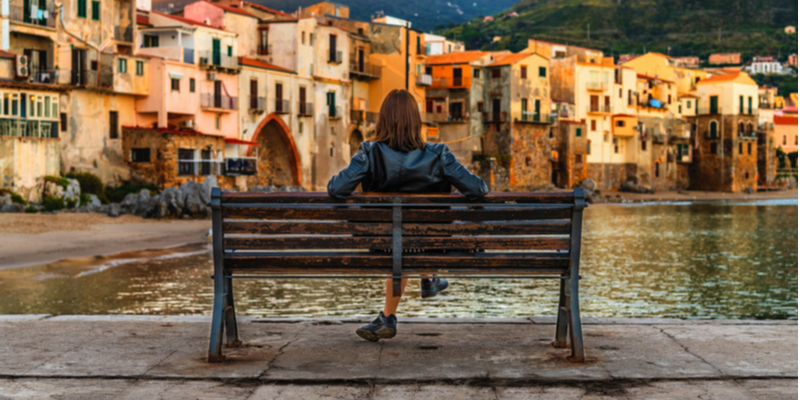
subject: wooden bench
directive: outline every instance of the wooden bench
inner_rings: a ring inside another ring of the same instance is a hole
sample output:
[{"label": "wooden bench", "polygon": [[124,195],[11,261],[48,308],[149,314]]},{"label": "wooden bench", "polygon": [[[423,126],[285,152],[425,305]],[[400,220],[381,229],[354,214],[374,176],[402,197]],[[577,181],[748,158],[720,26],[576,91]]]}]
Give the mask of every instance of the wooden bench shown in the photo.
[{"label": "wooden bench", "polygon": [[[232,282],[234,278],[383,278],[436,273],[444,277],[495,278],[548,278],[560,280],[560,293],[554,346],[566,348],[568,332],[572,361],[584,362],[578,291],[582,212],[586,206],[583,189],[557,193],[491,193],[478,202],[470,202],[462,195],[355,194],[342,201],[334,200],[325,193],[222,193],[218,187],[212,190],[214,278],[214,300],[208,362],[223,362],[222,348],[224,330],[226,346],[234,347],[241,345],[237,330]],[[399,291],[400,278],[396,278],[392,290]]]}]

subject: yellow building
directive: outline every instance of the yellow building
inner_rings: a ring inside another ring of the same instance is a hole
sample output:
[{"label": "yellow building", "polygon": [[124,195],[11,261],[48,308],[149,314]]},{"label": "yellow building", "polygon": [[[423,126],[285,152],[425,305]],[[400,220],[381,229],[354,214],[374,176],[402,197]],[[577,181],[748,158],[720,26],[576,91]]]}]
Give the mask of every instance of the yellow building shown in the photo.
[{"label": "yellow building", "polygon": [[649,52],[624,63],[624,66],[635,69],[637,73],[673,82],[679,95],[690,93],[695,91],[697,82],[707,77],[708,73],[704,70],[679,67],[677,60],[660,53]]}]

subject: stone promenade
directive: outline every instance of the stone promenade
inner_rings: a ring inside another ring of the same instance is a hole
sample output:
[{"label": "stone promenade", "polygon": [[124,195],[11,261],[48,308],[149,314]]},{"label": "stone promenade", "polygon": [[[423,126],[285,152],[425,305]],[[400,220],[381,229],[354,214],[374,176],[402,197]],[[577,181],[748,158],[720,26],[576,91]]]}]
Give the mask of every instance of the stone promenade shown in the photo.
[{"label": "stone promenade", "polygon": [[376,344],[363,341],[353,333],[362,320],[262,320],[241,317],[240,328],[244,347],[224,349],[229,360],[222,364],[205,363],[209,326],[209,317],[118,316],[0,316],[0,399],[66,398],[71,399],[304,399],[330,398],[445,399],[578,399],[796,399],[798,395],[797,321],[690,321],[659,319],[584,319],[585,341],[590,362],[576,365],[565,360],[570,350],[550,347],[555,328],[552,316],[522,319],[401,319],[397,338]]}]

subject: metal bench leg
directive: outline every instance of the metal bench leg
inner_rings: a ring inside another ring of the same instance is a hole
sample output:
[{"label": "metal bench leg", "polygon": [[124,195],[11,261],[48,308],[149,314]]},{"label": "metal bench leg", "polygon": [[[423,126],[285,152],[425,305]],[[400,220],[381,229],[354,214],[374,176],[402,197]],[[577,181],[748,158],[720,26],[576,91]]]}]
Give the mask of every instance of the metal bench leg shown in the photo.
[{"label": "metal bench leg", "polygon": [[572,352],[569,360],[573,362],[584,362],[585,360],[584,348],[581,323],[579,305],[578,285],[579,277],[573,275],[571,278],[569,283],[570,287],[569,295],[570,305],[570,325],[569,323],[570,343]]},{"label": "metal bench leg", "polygon": [[232,279],[230,278],[226,278],[224,283],[226,292],[225,296],[224,309],[226,341],[226,347],[240,347],[242,343],[239,339],[238,331],[235,313]]},{"label": "metal bench leg", "polygon": [[556,336],[555,341],[551,344],[556,348],[568,348],[567,335],[568,325],[570,317],[569,314],[569,309],[567,289],[568,288],[566,279],[560,279],[560,292],[557,317],[556,332]]},{"label": "metal bench leg", "polygon": [[215,274],[214,282],[215,292],[213,307],[210,339],[208,357],[208,362],[214,363],[226,360],[221,350],[222,344],[222,338],[224,327],[224,305],[225,301],[224,284],[221,270]]}]

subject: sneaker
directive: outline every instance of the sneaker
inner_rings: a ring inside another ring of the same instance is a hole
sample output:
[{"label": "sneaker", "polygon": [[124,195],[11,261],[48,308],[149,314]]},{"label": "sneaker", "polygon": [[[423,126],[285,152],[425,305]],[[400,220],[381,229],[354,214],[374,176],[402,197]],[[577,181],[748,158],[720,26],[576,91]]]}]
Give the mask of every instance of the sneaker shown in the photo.
[{"label": "sneaker", "polygon": [[448,283],[446,279],[437,277],[438,276],[434,275],[433,279],[421,279],[421,286],[422,298],[426,298],[436,296],[439,292],[444,290],[448,287]]},{"label": "sneaker", "polygon": [[371,323],[356,330],[357,335],[364,339],[372,342],[376,342],[380,339],[388,339],[393,338],[396,334],[397,319],[395,315],[391,315],[387,317],[381,312],[377,318]]}]

